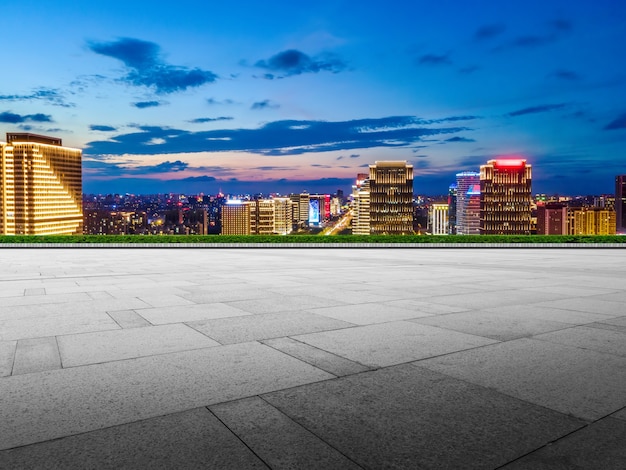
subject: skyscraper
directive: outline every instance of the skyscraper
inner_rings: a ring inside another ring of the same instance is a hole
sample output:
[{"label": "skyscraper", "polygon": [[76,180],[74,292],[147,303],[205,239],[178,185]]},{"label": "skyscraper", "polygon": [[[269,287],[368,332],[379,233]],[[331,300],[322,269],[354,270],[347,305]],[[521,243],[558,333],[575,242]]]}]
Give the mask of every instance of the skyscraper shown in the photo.
[{"label": "skyscraper", "polygon": [[616,227],[617,233],[626,233],[626,175],[616,175],[615,194]]},{"label": "skyscraper", "polygon": [[523,159],[495,159],[480,167],[480,235],[499,234],[531,234],[531,166]]},{"label": "skyscraper", "polygon": [[369,166],[370,198],[370,234],[413,234],[413,166],[404,161],[378,161]]},{"label": "skyscraper", "polygon": [[448,210],[449,230],[449,234],[457,234],[457,183],[455,182],[449,186],[448,195],[448,204],[449,208]]},{"label": "skyscraper", "polygon": [[469,235],[476,235],[480,234],[480,199],[481,195],[480,188],[480,184],[473,184],[467,191],[465,200],[464,217],[464,234]]},{"label": "skyscraper", "polygon": [[448,235],[449,228],[448,223],[449,225],[448,217],[449,207],[447,203],[432,203],[429,208],[429,230],[432,235]]},{"label": "skyscraper", "polygon": [[78,149],[63,147],[61,139],[27,133],[6,133],[7,143],[0,143],[0,234],[9,235],[25,235],[82,234],[83,223],[82,206],[82,152]]},{"label": "skyscraper", "polygon": [[480,183],[480,173],[476,172],[471,172],[463,172],[456,174],[456,234],[469,234],[469,230],[466,212],[467,198],[467,191],[475,185]]},{"label": "skyscraper", "polygon": [[568,233],[568,223],[567,206],[564,204],[551,202],[547,203],[542,201],[537,203],[537,235],[564,235]]}]

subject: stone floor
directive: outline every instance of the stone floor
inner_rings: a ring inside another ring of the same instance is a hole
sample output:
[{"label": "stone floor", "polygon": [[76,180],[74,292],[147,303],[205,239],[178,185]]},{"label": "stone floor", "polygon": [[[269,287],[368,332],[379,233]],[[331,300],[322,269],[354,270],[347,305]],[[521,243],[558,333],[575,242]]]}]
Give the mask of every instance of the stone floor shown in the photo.
[{"label": "stone floor", "polygon": [[624,469],[626,465],[626,249],[181,249],[80,249],[0,249],[0,468],[114,468],[495,469]]}]

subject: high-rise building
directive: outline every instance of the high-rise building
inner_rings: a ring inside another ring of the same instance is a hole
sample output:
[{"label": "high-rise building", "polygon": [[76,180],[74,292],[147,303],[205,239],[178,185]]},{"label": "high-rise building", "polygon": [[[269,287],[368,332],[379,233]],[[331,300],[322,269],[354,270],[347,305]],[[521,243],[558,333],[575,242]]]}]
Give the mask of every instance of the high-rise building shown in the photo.
[{"label": "high-rise building", "polygon": [[480,224],[480,235],[501,234],[531,234],[531,166],[523,159],[495,159],[480,167],[480,189],[481,193]]},{"label": "high-rise building", "polygon": [[448,223],[448,219],[449,205],[446,203],[432,203],[429,207],[429,230],[432,235],[448,235],[449,230]]},{"label": "high-rise building", "polygon": [[62,146],[62,139],[27,133],[6,133],[7,143],[0,143],[0,234],[9,235],[25,235],[82,234],[83,228],[82,201],[82,150]]},{"label": "high-rise building", "polygon": [[480,184],[474,184],[468,188],[464,203],[464,235],[476,235],[480,234],[480,201],[481,195],[480,188]]},{"label": "high-rise building", "polygon": [[457,182],[450,184],[448,191],[448,202],[449,210],[448,214],[449,226],[449,234],[457,234]]},{"label": "high-rise building", "polygon": [[353,188],[353,206],[352,229],[352,234],[357,235],[370,235],[370,191],[369,180],[365,178],[366,179],[357,179],[357,184]]},{"label": "high-rise building", "polygon": [[456,174],[456,234],[469,234],[469,230],[466,213],[467,197],[468,190],[477,184],[480,184],[480,173],[467,171]]},{"label": "high-rise building", "polygon": [[250,201],[230,200],[222,207],[222,234],[229,235],[269,235],[276,234],[285,235],[291,233],[293,229],[293,208],[294,202],[289,198],[259,199]]},{"label": "high-rise building", "polygon": [[221,208],[221,215],[222,227],[221,234],[226,235],[251,235],[251,212],[249,202],[238,200],[227,200],[225,204]]},{"label": "high-rise building", "polygon": [[588,207],[570,207],[568,211],[568,220],[569,222],[568,233],[574,235],[614,235],[616,232],[616,212],[612,209],[608,209]]},{"label": "high-rise building", "polygon": [[568,226],[567,205],[560,203],[549,202],[547,203],[541,201],[537,203],[537,235],[564,235],[568,233]]},{"label": "high-rise building", "polygon": [[615,183],[615,200],[616,222],[616,227],[617,233],[626,233],[626,175],[617,175]]},{"label": "high-rise building", "polygon": [[370,198],[370,234],[413,234],[413,166],[404,161],[378,161],[369,166]]}]

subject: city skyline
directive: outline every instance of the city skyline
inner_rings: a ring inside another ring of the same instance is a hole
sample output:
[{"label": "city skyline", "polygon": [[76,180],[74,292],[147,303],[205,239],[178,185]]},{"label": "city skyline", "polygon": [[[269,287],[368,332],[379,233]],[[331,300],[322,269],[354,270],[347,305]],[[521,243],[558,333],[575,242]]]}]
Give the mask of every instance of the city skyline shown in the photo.
[{"label": "city skyline", "polygon": [[525,158],[533,167],[533,193],[599,194],[613,192],[615,175],[626,173],[626,66],[621,59],[626,8],[620,1],[568,2],[559,0],[499,2],[495,1],[398,3],[322,1],[306,8],[277,0],[268,5],[245,1],[218,6],[183,0],[174,7],[164,2],[111,2],[74,8],[72,2],[29,0],[5,6],[3,32],[7,70],[0,81],[0,124],[5,132],[29,132],[59,136],[66,145],[83,149],[83,189],[84,193],[231,192],[331,192],[348,189],[358,175],[377,160],[405,160],[415,168],[415,193],[443,195],[459,171],[473,171],[492,158]]}]

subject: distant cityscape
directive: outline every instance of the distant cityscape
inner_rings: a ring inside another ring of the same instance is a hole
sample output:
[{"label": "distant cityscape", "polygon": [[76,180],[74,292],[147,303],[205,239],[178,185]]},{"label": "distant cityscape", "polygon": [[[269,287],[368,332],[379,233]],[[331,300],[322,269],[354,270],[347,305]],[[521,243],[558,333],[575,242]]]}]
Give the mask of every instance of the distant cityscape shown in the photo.
[{"label": "distant cityscape", "polygon": [[614,194],[583,196],[532,194],[532,165],[524,159],[501,158],[487,161],[474,171],[458,172],[454,181],[437,196],[416,195],[413,183],[413,166],[405,161],[377,161],[369,165],[369,172],[357,174],[349,195],[339,188],[334,194],[311,194],[305,191],[297,194],[157,194],[153,195],[113,194],[82,194],[82,151],[62,146],[61,139],[27,133],[6,133],[6,143],[0,143],[0,235],[37,235],[70,234],[111,235],[119,234],[276,235],[298,234],[343,235],[411,234],[454,235],[538,234],[547,235],[610,235],[626,233],[626,175],[616,175]]}]

